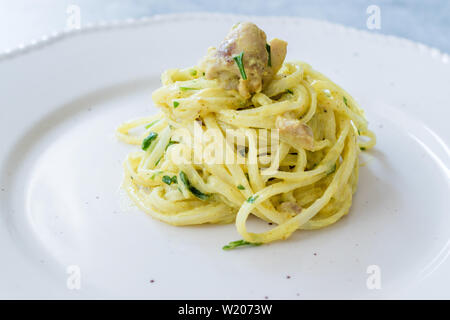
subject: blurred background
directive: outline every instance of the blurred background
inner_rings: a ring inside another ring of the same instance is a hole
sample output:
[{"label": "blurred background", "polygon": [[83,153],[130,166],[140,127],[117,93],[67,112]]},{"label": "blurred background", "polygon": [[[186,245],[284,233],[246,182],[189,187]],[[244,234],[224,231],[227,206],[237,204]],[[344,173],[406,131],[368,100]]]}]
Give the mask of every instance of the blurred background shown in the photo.
[{"label": "blurred background", "polygon": [[411,39],[439,49],[444,52],[450,53],[450,0],[306,0],[94,0],[0,0],[0,52],[25,44],[46,34],[66,29],[67,9],[70,5],[76,5],[80,8],[81,26],[90,23],[148,16],[159,14],[190,12],[215,12],[250,15],[306,17],[319,19],[367,30],[367,20],[370,14],[366,12],[368,7],[374,5],[379,7],[381,20],[380,29],[370,29],[370,32],[377,32]]}]

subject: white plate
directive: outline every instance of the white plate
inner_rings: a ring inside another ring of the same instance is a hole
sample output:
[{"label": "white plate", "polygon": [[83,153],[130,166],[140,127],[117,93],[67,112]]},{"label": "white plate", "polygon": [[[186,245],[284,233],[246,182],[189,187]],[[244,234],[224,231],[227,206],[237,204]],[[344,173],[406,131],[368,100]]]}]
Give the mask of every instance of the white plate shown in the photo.
[{"label": "white plate", "polygon": [[[410,41],[353,30],[329,23],[305,19],[249,17],[205,14],[165,16],[89,28],[53,36],[38,43],[0,56],[0,188],[0,297],[7,298],[252,298],[287,299],[310,298],[449,298],[450,264],[448,260],[450,227],[450,154],[448,146],[450,139],[450,68],[447,55]],[[193,66],[209,47],[217,44],[234,22],[251,19],[265,30],[269,38],[278,37],[289,41],[288,60],[305,60],[341,85],[359,100],[378,138],[376,148],[365,157],[366,165],[361,167],[359,188],[349,215],[331,227],[314,232],[298,232],[287,241],[254,248],[224,252],[221,245],[240,238],[233,225],[188,227],[173,227],[150,218],[131,205],[120,189],[123,157],[133,148],[117,141],[114,136],[115,127],[122,121],[154,113],[150,95],[159,85],[160,73],[167,68]],[[381,289],[368,289],[367,282],[374,264],[381,272]],[[79,266],[81,289],[71,291],[67,286],[79,269],[66,269],[70,266]]]}]

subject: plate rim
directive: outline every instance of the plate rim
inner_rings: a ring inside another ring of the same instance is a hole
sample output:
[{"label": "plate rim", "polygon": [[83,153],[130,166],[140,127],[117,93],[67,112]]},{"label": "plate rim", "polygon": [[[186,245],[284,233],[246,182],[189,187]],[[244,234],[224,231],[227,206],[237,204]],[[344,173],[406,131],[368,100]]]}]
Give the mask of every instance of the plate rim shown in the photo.
[{"label": "plate rim", "polygon": [[404,37],[394,35],[375,32],[348,26],[320,19],[304,17],[297,17],[278,15],[262,16],[264,15],[251,15],[211,12],[203,12],[193,12],[162,14],[151,15],[138,18],[114,19],[109,21],[101,20],[91,23],[86,24],[77,29],[64,29],[60,31],[54,31],[19,44],[11,48],[7,48],[0,52],[0,63],[10,59],[14,59],[21,56],[53,45],[76,36],[96,32],[102,32],[115,29],[134,28],[144,27],[156,23],[186,20],[213,19],[235,19],[236,21],[245,19],[250,20],[255,19],[276,20],[284,24],[316,23],[322,25],[323,27],[337,29],[341,32],[357,34],[362,36],[375,38],[379,41],[383,41],[387,44],[395,43],[404,47],[409,47],[427,54],[432,58],[450,66],[450,54],[439,49]]}]

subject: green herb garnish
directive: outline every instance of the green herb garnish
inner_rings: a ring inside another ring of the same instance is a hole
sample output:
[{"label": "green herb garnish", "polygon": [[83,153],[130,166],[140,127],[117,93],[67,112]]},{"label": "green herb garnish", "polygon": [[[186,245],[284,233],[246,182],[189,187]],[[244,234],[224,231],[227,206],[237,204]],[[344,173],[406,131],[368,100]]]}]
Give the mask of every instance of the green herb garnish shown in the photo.
[{"label": "green herb garnish", "polygon": [[347,99],[344,95],[343,98],[343,100],[346,106],[349,107],[348,104]]},{"label": "green herb garnish", "polygon": [[240,184],[236,187],[240,190],[245,190],[245,187],[241,184]]},{"label": "green herb garnish", "polygon": [[268,66],[270,67],[272,66],[271,59],[271,48],[269,44],[266,44],[266,48],[268,55]]},{"label": "green herb garnish", "polygon": [[145,129],[148,129],[158,122],[160,120],[156,120],[154,121],[149,124],[145,126]]},{"label": "green herb garnish", "polygon": [[163,175],[162,181],[168,185],[170,185],[172,182],[171,177],[170,177],[166,175],[164,177]]},{"label": "green herb garnish", "polygon": [[249,203],[254,203],[259,196],[257,195],[252,195],[254,196],[250,196],[246,201]]},{"label": "green herb garnish", "polygon": [[223,250],[229,250],[234,249],[238,247],[245,246],[258,246],[262,244],[263,243],[254,243],[248,242],[244,240],[236,240],[238,241],[233,241],[229,243],[229,244],[222,247]]},{"label": "green herb garnish", "polygon": [[177,184],[177,176],[170,177],[170,176],[165,175],[164,177],[163,175],[162,181],[168,185],[171,185],[172,183]]},{"label": "green herb garnish", "polygon": [[360,150],[365,151],[366,149],[366,147],[360,147]]},{"label": "green herb garnish", "polygon": [[178,88],[182,91],[195,90],[199,90],[199,88],[185,87],[180,87]]},{"label": "green herb garnish", "polygon": [[161,160],[163,156],[162,156],[156,161],[155,166],[156,167],[158,165]]},{"label": "green herb garnish", "polygon": [[294,94],[294,93],[291,89],[287,89],[286,92],[290,94]]},{"label": "green herb garnish", "polygon": [[212,195],[202,193],[201,191],[192,186],[186,174],[182,171],[180,171],[179,175],[180,179],[186,187],[193,195],[202,200],[207,200]]},{"label": "green herb garnish", "polygon": [[173,107],[176,108],[179,106],[179,102],[177,101],[173,101]]},{"label": "green herb garnish", "polygon": [[155,140],[157,138],[158,134],[154,132],[150,132],[148,136],[142,141],[142,146],[141,144],[142,150],[146,151],[148,149],[154,139]]},{"label": "green herb garnish", "polygon": [[167,148],[174,144],[178,144],[180,142],[176,141],[170,140],[167,145],[165,149],[165,150],[169,149]]},{"label": "green herb garnish", "polygon": [[243,80],[247,80],[247,78],[244,67],[243,62],[243,58],[244,52],[242,52],[238,55],[233,57],[233,58],[237,65],[241,74],[241,76]]}]

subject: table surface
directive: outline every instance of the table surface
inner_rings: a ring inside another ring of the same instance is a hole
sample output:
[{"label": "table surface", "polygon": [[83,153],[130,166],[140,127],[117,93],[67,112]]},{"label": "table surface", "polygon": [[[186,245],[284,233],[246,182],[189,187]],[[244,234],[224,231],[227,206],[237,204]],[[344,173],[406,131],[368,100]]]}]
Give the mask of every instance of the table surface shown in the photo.
[{"label": "table surface", "polygon": [[369,16],[366,12],[369,5],[376,5],[380,8],[381,18],[381,29],[371,31],[403,37],[437,48],[443,52],[450,53],[450,0],[344,0],[308,0],[274,0],[270,1],[252,0],[106,0],[0,0],[0,52],[14,48],[21,44],[25,44],[46,34],[65,29],[68,16],[67,10],[68,6],[73,4],[79,6],[81,15],[81,25],[93,22],[132,18],[137,18],[159,14],[190,12],[214,12],[253,15],[266,15],[307,17],[330,21],[360,29],[367,29],[366,22]]}]

